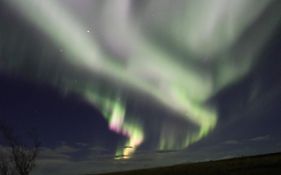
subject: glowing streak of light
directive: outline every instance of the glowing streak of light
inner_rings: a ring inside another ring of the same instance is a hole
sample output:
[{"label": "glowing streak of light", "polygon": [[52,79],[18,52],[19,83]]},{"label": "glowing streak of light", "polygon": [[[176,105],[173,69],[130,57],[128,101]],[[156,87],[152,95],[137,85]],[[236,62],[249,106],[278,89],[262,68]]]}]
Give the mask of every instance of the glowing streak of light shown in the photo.
[{"label": "glowing streak of light", "polygon": [[128,122],[124,123],[125,113],[125,107],[122,102],[120,97],[116,97],[114,101],[112,98],[108,98],[104,96],[102,97],[97,95],[91,91],[87,91],[85,95],[89,101],[97,106],[101,109],[102,109],[103,114],[107,119],[109,124],[109,128],[115,132],[120,134],[128,138],[128,140],[125,145],[130,147],[130,149],[126,147],[122,146],[121,149],[117,149],[116,155],[122,155],[121,159],[122,158],[130,158],[131,156],[139,145],[143,142],[144,138],[142,127],[137,123]]}]

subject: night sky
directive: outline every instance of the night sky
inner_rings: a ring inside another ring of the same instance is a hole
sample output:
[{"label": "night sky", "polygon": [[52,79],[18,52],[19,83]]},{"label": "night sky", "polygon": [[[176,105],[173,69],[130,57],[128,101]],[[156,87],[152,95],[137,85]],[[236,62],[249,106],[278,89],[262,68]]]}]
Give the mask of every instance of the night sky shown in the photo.
[{"label": "night sky", "polygon": [[[162,166],[186,162],[193,162],[276,152],[281,152],[281,53],[281,2],[277,0],[238,0],[234,1],[222,0],[142,0],[120,0],[116,1],[104,0],[50,0],[46,1],[28,0],[0,0],[0,119],[7,122],[21,137],[25,139],[25,131],[34,128],[38,134],[42,144],[37,166],[32,174],[77,174],[116,171],[147,167]],[[2,140],[0,149],[6,149]]]}]

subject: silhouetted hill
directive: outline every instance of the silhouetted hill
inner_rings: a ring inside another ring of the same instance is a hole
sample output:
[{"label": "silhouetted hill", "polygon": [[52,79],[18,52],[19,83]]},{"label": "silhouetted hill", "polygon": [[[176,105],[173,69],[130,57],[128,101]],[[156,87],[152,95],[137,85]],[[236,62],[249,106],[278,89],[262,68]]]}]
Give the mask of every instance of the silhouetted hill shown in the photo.
[{"label": "silhouetted hill", "polygon": [[195,163],[187,164],[176,165],[167,167],[153,168],[149,169],[126,171],[127,172],[106,173],[102,175],[226,175],[224,174],[231,175],[281,175],[281,153],[274,153],[270,154],[254,156],[235,158],[213,161]]}]

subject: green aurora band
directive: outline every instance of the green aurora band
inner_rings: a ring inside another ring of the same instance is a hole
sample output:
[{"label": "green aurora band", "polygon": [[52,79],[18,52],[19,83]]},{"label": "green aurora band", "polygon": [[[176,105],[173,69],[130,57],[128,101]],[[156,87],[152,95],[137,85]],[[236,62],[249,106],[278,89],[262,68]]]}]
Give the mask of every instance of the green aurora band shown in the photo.
[{"label": "green aurora band", "polygon": [[[233,1],[225,0],[191,0],[187,1],[175,0],[157,0],[147,1],[145,6],[140,13],[134,16],[131,10],[133,2],[129,0],[103,1],[99,11],[93,15],[98,22],[96,31],[88,31],[80,18],[72,13],[62,1],[50,0],[46,1],[30,0],[7,0],[12,6],[18,9],[24,17],[35,25],[62,49],[65,54],[65,61],[77,68],[109,81],[116,93],[102,93],[94,83],[86,82],[79,85],[72,85],[65,80],[65,85],[70,91],[78,93],[95,106],[99,108],[108,122],[110,129],[126,137],[127,141],[117,149],[116,155],[122,158],[130,158],[136,150],[145,140],[145,129],[140,120],[145,113],[138,114],[138,120],[134,120],[135,116],[127,112],[126,105],[127,98],[118,92],[128,89],[147,95],[161,105],[178,114],[174,117],[181,117],[186,123],[195,125],[198,129],[194,132],[187,132],[179,141],[174,132],[167,130],[160,135],[158,149],[162,150],[173,149],[183,149],[205,137],[215,128],[218,118],[215,106],[207,104],[208,100],[225,87],[241,78],[249,71],[258,55],[260,50],[269,37],[279,20],[278,18],[271,18],[253,29],[254,33],[242,38],[245,32],[259,17],[272,2],[271,0],[237,0]],[[113,49],[118,50],[110,54],[100,43],[98,35],[100,31]],[[171,44],[180,53],[184,52],[184,56],[166,49],[164,45]],[[156,38],[150,37],[155,34],[159,35],[158,39],[163,42],[159,44]]]}]

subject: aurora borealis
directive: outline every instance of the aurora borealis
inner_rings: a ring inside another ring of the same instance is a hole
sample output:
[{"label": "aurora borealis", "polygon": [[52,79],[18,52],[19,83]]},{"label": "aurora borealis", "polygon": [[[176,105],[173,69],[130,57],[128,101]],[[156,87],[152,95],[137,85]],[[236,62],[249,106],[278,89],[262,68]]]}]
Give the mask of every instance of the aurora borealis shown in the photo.
[{"label": "aurora borealis", "polygon": [[[233,1],[225,0],[146,0],[142,1],[134,0],[78,0],[50,0],[46,1],[30,0],[5,0],[4,3],[8,6],[37,32],[46,40],[46,45],[42,44],[35,48],[37,53],[34,57],[26,56],[26,45],[33,45],[27,41],[9,41],[7,48],[13,45],[19,45],[18,55],[14,56],[9,55],[0,62],[0,71],[10,75],[22,76],[33,82],[40,82],[55,88],[63,95],[75,94],[92,106],[100,111],[107,123],[108,129],[123,138],[118,141],[114,156],[118,160],[132,158],[141,149],[165,151],[174,150],[183,150],[205,138],[216,129],[221,117],[215,99],[221,92],[249,75],[259,60],[261,54],[280,23],[280,15],[277,6],[281,4],[273,0],[237,0]],[[24,32],[17,35],[26,35]]]}]

